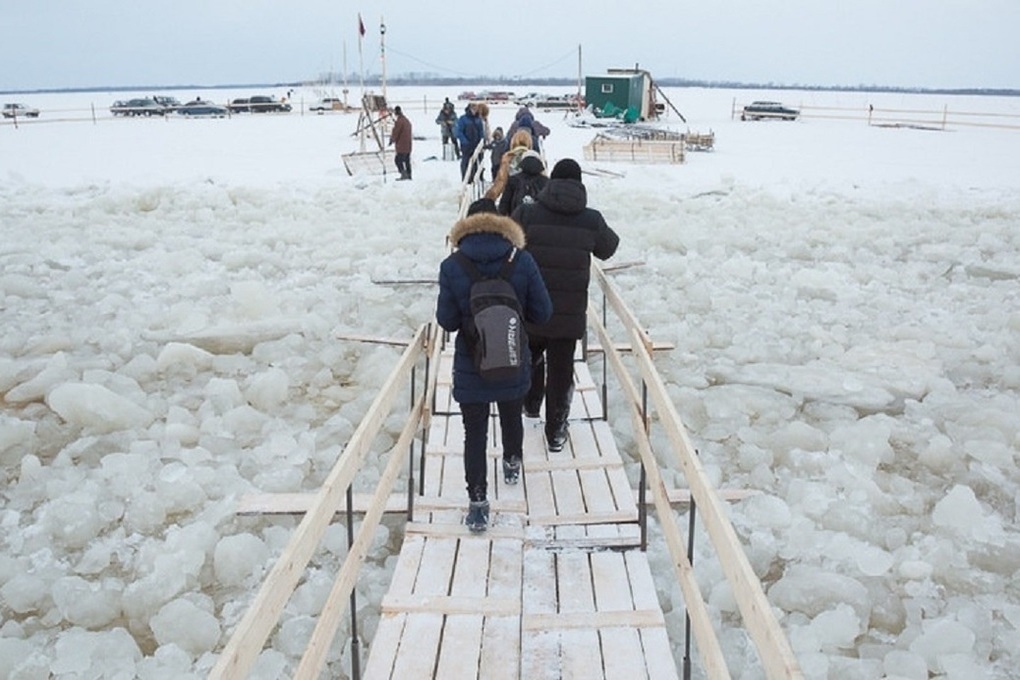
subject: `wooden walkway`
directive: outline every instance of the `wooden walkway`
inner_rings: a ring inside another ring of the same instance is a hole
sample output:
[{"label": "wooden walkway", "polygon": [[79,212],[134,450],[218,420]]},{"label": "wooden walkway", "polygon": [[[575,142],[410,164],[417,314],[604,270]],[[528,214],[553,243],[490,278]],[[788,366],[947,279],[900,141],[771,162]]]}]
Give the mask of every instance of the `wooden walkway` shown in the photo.
[{"label": "wooden walkway", "polygon": [[467,502],[463,470],[463,430],[458,407],[451,397],[452,343],[441,356],[436,387],[436,403],[425,450],[424,495],[415,498],[415,522],[408,524],[392,582],[382,604],[381,619],[370,648],[363,678],[424,679],[678,678],[677,670],[645,553],[639,549],[638,508],[586,364],[576,362],[576,390],[572,406],[569,442],[560,453],[547,451],[542,421],[526,418],[522,483],[508,487],[502,480],[498,422],[494,413],[490,428],[489,469],[490,529],[473,535],[463,525]]}]

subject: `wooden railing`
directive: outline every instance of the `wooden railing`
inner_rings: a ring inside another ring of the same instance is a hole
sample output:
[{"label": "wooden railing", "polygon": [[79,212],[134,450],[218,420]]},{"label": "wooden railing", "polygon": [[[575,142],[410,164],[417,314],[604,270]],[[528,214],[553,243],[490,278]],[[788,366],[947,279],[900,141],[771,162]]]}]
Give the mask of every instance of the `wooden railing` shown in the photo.
[{"label": "wooden railing", "polygon": [[[210,678],[246,678],[279,620],[285,606],[297,586],[334,515],[343,508],[345,495],[350,515],[352,483],[400,393],[410,381],[413,401],[407,421],[389,455],[389,459],[334,582],[294,678],[318,678],[351,596],[361,569],[403,463],[409,460],[402,452],[410,451],[416,435],[428,432],[431,397],[438,363],[439,344],[436,325],[425,325],[418,330],[387,379],[366,415],[353,434],[250,606],[221,653],[211,673]],[[414,399],[414,373],[417,363],[424,358],[426,367],[425,389]],[[408,494],[412,494],[413,478],[408,482]]]},{"label": "wooden railing", "polygon": [[[692,500],[690,512],[694,514],[696,508],[725,575],[731,586],[746,629],[755,645],[767,677],[775,679],[801,678],[802,674],[789,642],[777,620],[724,509],[723,503],[704,471],[696,451],[656,369],[652,357],[653,343],[599,266],[592,263],[592,277],[604,295],[603,309],[588,308],[589,321],[626,398],[646,483],[652,494],[656,513],[686,606],[698,649],[708,678],[730,678],[720,644],[694,574],[691,530],[685,543],[648,434],[653,422],[664,428],[669,440],[673,459],[683,471],[688,483]],[[629,339],[631,353],[639,374],[641,390],[623,362],[621,353],[610,337],[606,327],[607,309],[612,308]],[[654,409],[646,409],[647,396]],[[689,677],[689,667],[683,675]]]}]

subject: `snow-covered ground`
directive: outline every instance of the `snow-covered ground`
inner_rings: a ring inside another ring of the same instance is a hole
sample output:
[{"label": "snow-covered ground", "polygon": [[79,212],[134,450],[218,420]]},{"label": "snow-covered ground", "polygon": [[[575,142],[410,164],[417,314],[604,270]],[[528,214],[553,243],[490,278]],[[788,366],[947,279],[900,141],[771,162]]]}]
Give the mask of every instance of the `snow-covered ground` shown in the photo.
[{"label": "snow-covered ground", "polygon": [[[203,677],[296,523],[291,519],[237,518],[233,501],[246,492],[315,490],[379,388],[399,350],[336,339],[342,333],[404,337],[433,316],[435,288],[374,282],[435,277],[458,206],[458,170],[441,159],[435,115],[451,89],[389,88],[415,125],[414,180],[346,175],[339,154],[357,150],[357,114],[246,116],[211,120],[111,119],[106,108],[128,92],[16,96],[43,111],[39,123],[0,126],[0,475],[0,677]],[[866,126],[864,120],[810,117],[794,123],[740,123],[731,108],[760,97],[808,107],[868,108],[1020,114],[1017,99],[931,95],[667,89],[691,131],[716,133],[716,148],[679,166],[596,164],[615,173],[585,176],[591,202],[622,236],[617,262],[643,261],[611,276],[654,339],[676,344],[658,366],[717,486],[762,492],[732,506],[732,517],[809,678],[1003,678],[1015,676],[1020,646],[1020,450],[1020,130],[958,125],[944,131]],[[274,677],[295,661],[346,547],[344,529],[332,529],[257,668],[258,677]],[[761,678],[754,650],[735,624],[733,598],[702,536],[696,573],[721,623],[733,677]],[[399,541],[399,522],[388,522],[358,591],[368,633]],[[593,131],[567,127],[560,112],[537,115],[549,127],[548,158],[579,158]],[[682,631],[682,603],[661,544],[650,550],[669,624]],[[338,643],[329,671],[342,678],[348,652]],[[515,107],[493,107],[492,125],[509,126]],[[256,91],[200,93],[219,102]],[[610,405],[622,433],[628,428],[623,409]],[[292,97],[307,106],[318,94],[309,89]],[[669,483],[686,486],[678,469]]]}]

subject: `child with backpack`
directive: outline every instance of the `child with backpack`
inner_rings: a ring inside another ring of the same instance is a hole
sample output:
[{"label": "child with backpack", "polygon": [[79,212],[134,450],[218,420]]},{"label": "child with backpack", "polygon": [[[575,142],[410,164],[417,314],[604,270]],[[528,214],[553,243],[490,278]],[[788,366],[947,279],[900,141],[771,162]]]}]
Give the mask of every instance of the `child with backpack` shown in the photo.
[{"label": "child with backpack", "polygon": [[506,484],[516,484],[519,478],[523,446],[522,403],[530,385],[530,357],[524,323],[545,323],[552,315],[552,303],[535,261],[525,249],[524,231],[513,220],[497,214],[494,201],[482,198],[470,205],[466,217],[455,224],[450,234],[450,241],[457,250],[445,259],[440,267],[436,318],[441,327],[450,332],[457,332],[453,371],[453,396],[460,406],[465,433],[464,464],[469,503],[466,525],[473,533],[487,530],[489,518],[486,454],[490,405],[495,401],[498,410],[503,451],[502,467]]}]

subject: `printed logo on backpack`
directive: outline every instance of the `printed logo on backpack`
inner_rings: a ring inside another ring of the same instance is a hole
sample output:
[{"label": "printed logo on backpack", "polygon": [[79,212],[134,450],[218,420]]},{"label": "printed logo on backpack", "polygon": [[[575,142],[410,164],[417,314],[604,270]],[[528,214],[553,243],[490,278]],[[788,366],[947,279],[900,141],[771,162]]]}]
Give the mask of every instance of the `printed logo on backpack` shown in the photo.
[{"label": "printed logo on backpack", "polygon": [[509,280],[516,262],[517,249],[514,249],[502,266],[497,277],[492,278],[483,276],[473,261],[458,251],[457,258],[463,268],[472,280],[469,299],[469,307],[472,315],[463,328],[471,348],[475,367],[483,380],[495,382],[513,379],[519,375],[524,359],[524,346],[527,341],[522,315],[522,309],[515,290]]}]

